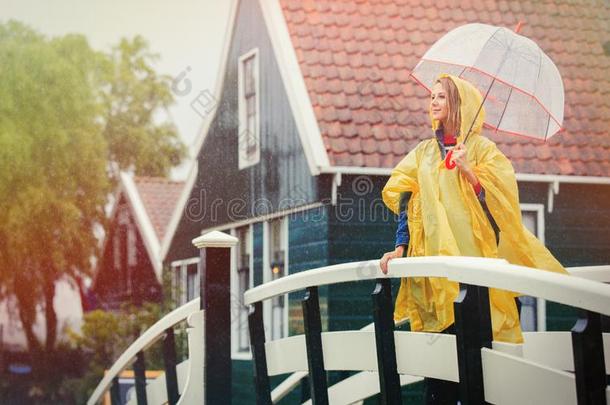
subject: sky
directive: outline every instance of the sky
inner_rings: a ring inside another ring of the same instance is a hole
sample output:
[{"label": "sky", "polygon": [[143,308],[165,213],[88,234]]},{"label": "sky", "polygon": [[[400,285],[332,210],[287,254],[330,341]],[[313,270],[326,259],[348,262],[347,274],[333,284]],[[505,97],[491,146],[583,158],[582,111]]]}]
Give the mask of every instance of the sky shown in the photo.
[{"label": "sky", "polygon": [[[159,54],[160,58],[155,67],[158,73],[166,74],[176,79],[175,105],[170,108],[170,116],[186,145],[191,146],[202,123],[202,117],[191,107],[191,103],[203,90],[213,93],[218,72],[218,66],[231,0],[20,0],[0,0],[0,22],[15,19],[48,36],[61,36],[71,32],[85,35],[94,49],[108,52],[123,37],[143,36],[149,43],[152,51]],[[175,170],[172,175],[176,178],[186,176],[186,164],[181,169]],[[184,79],[190,80],[189,92]]]}]

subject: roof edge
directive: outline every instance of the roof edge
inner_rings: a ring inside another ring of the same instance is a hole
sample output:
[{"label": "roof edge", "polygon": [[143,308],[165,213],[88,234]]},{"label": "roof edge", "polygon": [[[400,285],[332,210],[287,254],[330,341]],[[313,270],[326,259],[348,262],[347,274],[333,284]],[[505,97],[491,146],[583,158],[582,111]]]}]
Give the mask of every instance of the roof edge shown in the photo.
[{"label": "roof edge", "polygon": [[182,192],[178,200],[171,217],[160,246],[159,259],[162,263],[164,261],[171,245],[171,243],[178,228],[183,213],[196,180],[198,172],[198,160],[194,160],[188,176],[183,187]]},{"label": "roof edge", "polygon": [[120,178],[126,195],[131,205],[137,225],[139,229],[150,259],[159,282],[161,279],[161,263],[159,255],[160,249],[159,241],[149,216],[144,205],[134,181],[132,177],[125,172],[120,172]]},{"label": "roof edge", "polygon": [[[610,185],[610,177],[561,175],[547,174],[516,173],[516,177],[517,181],[528,182],[537,182],[550,183],[555,182],[577,184],[589,184]],[[325,174],[365,175],[378,176],[389,176],[393,170],[392,168],[344,166],[328,166],[320,168],[320,173]]]}]

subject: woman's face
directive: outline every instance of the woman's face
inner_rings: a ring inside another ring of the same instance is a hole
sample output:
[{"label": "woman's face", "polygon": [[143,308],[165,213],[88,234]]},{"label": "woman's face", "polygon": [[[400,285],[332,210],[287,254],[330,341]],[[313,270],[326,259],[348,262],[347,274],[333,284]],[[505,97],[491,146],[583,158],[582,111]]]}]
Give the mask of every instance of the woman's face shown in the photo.
[{"label": "woman's face", "polygon": [[440,121],[444,123],[448,115],[447,95],[441,83],[436,82],[432,89],[430,105],[430,110],[433,118]]}]

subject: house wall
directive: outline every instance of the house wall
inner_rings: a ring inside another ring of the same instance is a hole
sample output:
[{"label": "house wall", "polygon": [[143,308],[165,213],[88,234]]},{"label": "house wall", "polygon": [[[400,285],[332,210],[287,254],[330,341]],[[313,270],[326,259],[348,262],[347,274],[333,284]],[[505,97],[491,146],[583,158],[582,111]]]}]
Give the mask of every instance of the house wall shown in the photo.
[{"label": "house wall", "polygon": [[[321,199],[318,178],[311,175],[304,153],[264,21],[257,1],[247,0],[239,2],[236,18],[235,32],[231,41],[223,86],[216,113],[205,139],[199,157],[199,176],[169,251],[167,261],[196,255],[196,251],[190,247],[192,239],[200,234],[202,230],[244,220],[291,207],[314,202]],[[238,58],[254,48],[258,48],[260,79],[260,142],[261,154],[260,163],[242,170],[238,170]]]},{"label": "house wall", "polygon": [[[565,267],[597,265],[605,265],[610,264],[610,250],[608,246],[610,239],[610,185],[561,184],[558,194],[554,196],[553,210],[549,214],[547,200],[548,184],[538,183],[520,183],[519,187],[521,202],[545,204],[545,241],[548,248]],[[577,310],[566,306],[551,302],[547,302],[547,314],[546,322],[547,330],[571,330],[577,318]]]},{"label": "house wall", "polygon": [[[328,264],[328,207],[321,207],[288,215],[288,270],[289,274],[324,266]],[[233,360],[233,391],[232,404],[253,403],[255,394],[252,376],[253,368],[251,360]],[[255,286],[261,284],[263,279],[263,222],[253,224],[253,282]],[[303,333],[303,323],[301,305],[303,291],[289,294],[288,307],[288,318],[290,335]],[[328,321],[327,301],[328,289],[320,288],[320,303],[322,314],[323,324],[327,325]],[[300,402],[301,394],[301,389],[297,388],[292,393],[282,400],[279,404],[288,404]],[[271,384],[273,388],[282,381],[286,376],[271,377]]]},{"label": "house wall", "polygon": [[[397,224],[397,219],[385,206],[381,198],[381,192],[388,177],[354,176],[343,176],[342,185],[338,190],[337,205],[329,207],[329,264],[335,264],[358,261],[367,261],[381,257],[384,253],[393,249]],[[359,329],[373,322],[372,294],[375,284],[373,280],[332,285],[328,287],[328,330],[350,330]],[[403,403],[420,403],[422,396],[422,384],[415,384],[402,389]],[[350,376],[352,372],[331,372],[329,378],[331,384]],[[361,267],[362,276],[370,276],[378,271],[377,265]],[[400,281],[397,279],[392,282],[393,294],[395,298]],[[364,403],[378,404],[379,399],[375,396]]]},{"label": "house wall", "polygon": [[[94,284],[92,290],[95,295],[98,308],[117,309],[124,303],[140,304],[144,301],[159,301],[161,297],[161,287],[156,277],[155,272],[143,240],[135,221],[132,210],[122,194],[118,203],[119,209],[127,209],[129,224],[135,228],[137,265],[131,267],[129,272],[125,270],[121,271],[115,267],[113,241],[117,232],[125,233],[123,227],[119,228],[118,223],[118,215],[114,216],[107,238]],[[126,255],[128,250],[126,245],[127,237],[121,237],[122,244],[120,250],[122,255]],[[131,288],[128,288],[128,277],[131,277]]]},{"label": "house wall", "polygon": [[[191,193],[164,262],[166,269],[172,261],[199,256],[198,250],[192,246],[191,240],[200,235],[202,230],[219,227],[230,228],[235,223],[284,209],[316,202],[329,195],[329,176],[319,178],[311,175],[304,153],[261,11],[256,0],[239,0],[234,31],[230,46],[224,80],[215,116],[211,123],[199,156],[198,178]],[[238,58],[254,48],[258,48],[260,80],[260,163],[242,170],[238,170]],[[290,222],[290,271],[307,268],[311,264],[325,263],[324,232],[314,236],[298,229],[305,226],[296,220]],[[236,359],[233,363],[233,403],[254,403],[254,396],[251,361]],[[253,228],[253,281],[256,286],[263,281],[263,223],[254,223]],[[295,398],[290,397],[284,401],[293,402]],[[324,229],[323,221],[318,227]]]},{"label": "house wall", "polygon": [[[339,191],[336,205],[326,205],[320,208],[290,215],[288,219],[289,241],[289,274],[333,264],[377,258],[393,247],[396,222],[395,217],[384,208],[379,196],[387,178],[380,177],[344,176]],[[553,213],[545,212],[545,232],[547,244],[552,253],[567,266],[609,263],[607,252],[601,247],[608,238],[607,231],[609,214],[603,203],[607,196],[603,188],[562,185],[559,194],[555,196]],[[364,281],[320,288],[321,305],[324,330],[340,330],[360,328],[372,321],[372,305],[370,295],[373,289],[373,281]],[[254,391],[251,375],[252,363],[246,360],[234,360],[233,368],[234,403],[247,403],[253,399]],[[570,329],[574,322],[574,311],[569,308],[548,302],[548,329]],[[255,223],[253,227],[254,284],[259,285],[263,278],[263,223]],[[547,204],[547,185],[534,183],[521,183],[520,188],[521,203]],[[289,334],[303,333],[301,305],[302,292],[294,292],[289,297]],[[422,394],[421,384],[403,390],[404,401],[420,401]],[[581,243],[577,232],[583,233],[583,229],[595,235],[573,249],[572,243]],[[293,403],[300,398],[301,392],[298,388],[282,403]],[[329,373],[331,384],[350,373]],[[272,386],[277,384],[286,376],[272,377]],[[587,210],[575,208],[575,201],[579,201]],[[376,269],[363,268],[363,275]],[[394,283],[394,295],[398,286]],[[577,251],[577,255],[568,254]]]},{"label": "house wall", "polygon": [[[337,205],[329,207],[329,264],[335,264],[358,261],[366,261],[381,257],[383,253],[393,249],[395,233],[397,223],[394,215],[386,208],[381,199],[381,191],[387,179],[383,177],[353,176],[343,176],[342,185],[338,190]],[[359,329],[372,321],[372,307],[371,294],[374,288],[374,281],[368,280],[354,283],[331,285],[329,289],[329,330]],[[362,267],[362,276],[368,276],[378,271],[376,266]]]}]

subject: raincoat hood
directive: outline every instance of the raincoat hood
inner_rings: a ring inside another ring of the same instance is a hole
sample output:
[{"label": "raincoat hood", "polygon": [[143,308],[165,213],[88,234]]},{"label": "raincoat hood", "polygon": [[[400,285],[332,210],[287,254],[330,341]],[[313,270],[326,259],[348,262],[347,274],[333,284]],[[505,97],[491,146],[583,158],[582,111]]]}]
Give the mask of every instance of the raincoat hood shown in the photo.
[{"label": "raincoat hood", "polygon": [[[479,135],[482,129],[485,117],[485,110],[482,106],[483,98],[479,91],[471,84],[465,80],[448,74],[440,74],[438,79],[445,77],[449,78],[457,87],[460,99],[460,133],[457,138],[460,143],[471,128],[469,138],[476,135]],[[433,118],[432,113],[430,108],[429,113],[432,123],[432,128],[435,132],[440,126],[440,121]]]}]

